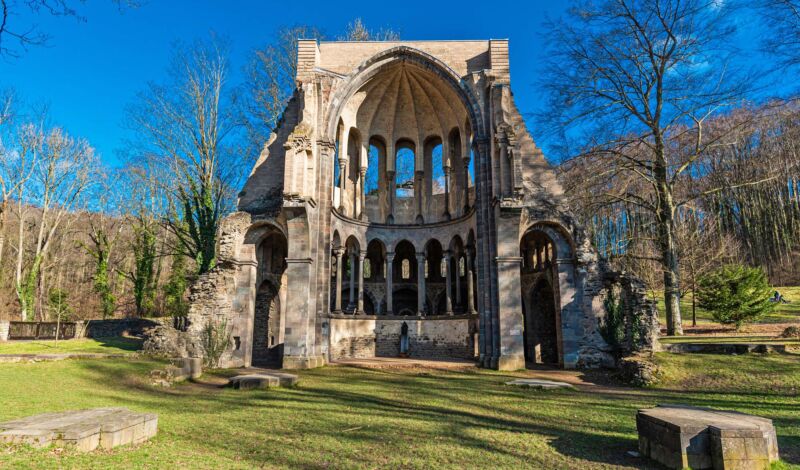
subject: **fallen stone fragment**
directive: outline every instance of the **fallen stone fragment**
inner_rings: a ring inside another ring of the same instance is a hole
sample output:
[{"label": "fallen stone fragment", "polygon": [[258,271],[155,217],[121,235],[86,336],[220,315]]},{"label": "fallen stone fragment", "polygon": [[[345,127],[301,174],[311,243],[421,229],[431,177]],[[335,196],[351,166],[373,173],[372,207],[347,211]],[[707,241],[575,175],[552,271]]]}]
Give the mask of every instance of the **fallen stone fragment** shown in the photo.
[{"label": "fallen stone fragment", "polygon": [[534,379],[527,378],[523,379],[519,379],[505,383],[508,385],[525,386],[533,388],[546,389],[574,389],[575,387],[569,383],[539,379]]}]

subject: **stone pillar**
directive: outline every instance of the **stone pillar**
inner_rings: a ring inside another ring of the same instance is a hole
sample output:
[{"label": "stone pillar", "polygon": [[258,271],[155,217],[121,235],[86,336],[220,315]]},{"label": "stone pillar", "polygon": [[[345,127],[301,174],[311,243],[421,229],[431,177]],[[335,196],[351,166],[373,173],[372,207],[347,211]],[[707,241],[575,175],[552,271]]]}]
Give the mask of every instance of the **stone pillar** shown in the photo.
[{"label": "stone pillar", "polygon": [[387,217],[387,223],[394,223],[394,213],[396,192],[396,188],[395,171],[391,170],[392,171],[387,171],[388,186],[389,196],[389,213]]},{"label": "stone pillar", "polygon": [[418,282],[418,316],[424,316],[426,294],[425,289],[425,274],[424,270],[425,266],[425,253],[417,253],[416,255],[418,264],[417,268]]},{"label": "stone pillar", "polygon": [[469,156],[465,156],[463,160],[464,164],[464,215],[468,212],[470,207],[469,202],[469,166],[470,160]]},{"label": "stone pillar", "polygon": [[423,210],[423,200],[425,195],[424,180],[424,171],[415,171],[415,184],[414,182],[415,190],[415,195],[417,203],[417,214],[415,220],[418,225],[424,223]]},{"label": "stone pillar", "polygon": [[451,298],[452,282],[452,276],[451,274],[452,268],[451,264],[452,260],[449,249],[443,253],[446,267],[446,315],[453,315],[453,311]]},{"label": "stone pillar", "polygon": [[505,196],[508,191],[506,181],[507,175],[505,174],[508,170],[506,165],[507,155],[507,144],[504,131],[496,137],[499,149],[498,168],[499,172],[498,179],[500,187],[498,192],[501,198]]},{"label": "stone pillar", "polygon": [[387,267],[386,272],[386,301],[387,305],[386,310],[386,315],[392,315],[393,311],[393,305],[392,303],[393,299],[392,294],[393,284],[392,286],[393,278],[393,268],[394,252],[387,252],[386,257],[386,263]]},{"label": "stone pillar", "polygon": [[364,219],[366,199],[366,177],[367,167],[360,167],[360,181],[361,187],[359,192],[361,201],[359,207],[359,219],[362,220]]},{"label": "stone pillar", "polygon": [[337,268],[336,275],[335,305],[334,313],[341,314],[342,312],[341,299],[343,268],[343,261],[344,249],[336,249],[334,253],[336,257]]},{"label": "stone pillar", "polygon": [[348,309],[355,309],[355,276],[356,266],[355,268],[356,257],[355,253],[350,253],[349,257],[350,259],[350,273],[349,294],[349,298]]},{"label": "stone pillar", "polygon": [[456,301],[455,303],[458,307],[462,306],[461,296],[460,279],[460,264],[461,256],[457,255],[455,262],[455,293]]},{"label": "stone pillar", "polygon": [[356,309],[355,314],[364,314],[364,307],[363,309],[364,302],[364,261],[366,257],[367,252],[363,250],[359,253],[358,262],[359,262],[358,267],[359,271],[358,280],[358,290],[357,305]]},{"label": "stone pillar", "polygon": [[466,260],[467,288],[467,314],[471,315],[476,313],[474,305],[475,294],[474,289],[474,281],[473,276],[471,255],[469,249],[466,252]]},{"label": "stone pillar", "polygon": [[[347,160],[344,158],[339,158],[338,162],[340,171],[339,172],[339,194],[338,209],[342,210],[342,202],[345,196],[345,185],[346,177],[345,172]],[[341,148],[340,151],[341,154]]]},{"label": "stone pillar", "polygon": [[449,163],[444,166],[445,193],[445,204],[444,215],[446,219],[451,219],[450,208],[450,188],[449,190],[450,183],[450,179],[451,169]]},{"label": "stone pillar", "polygon": [[561,328],[557,328],[557,342],[560,366],[568,369],[575,368],[578,360],[578,354],[583,330],[578,320],[580,316],[579,307],[581,301],[577,288],[577,276],[574,261],[568,258],[560,258],[555,260],[556,264],[557,286],[556,321]]},{"label": "stone pillar", "polygon": [[499,337],[499,354],[497,365],[498,370],[516,370],[525,368],[523,332],[524,326],[522,311],[521,298],[520,272],[522,257],[497,257],[498,281],[499,292],[504,293],[499,298],[499,308],[497,322]]}]

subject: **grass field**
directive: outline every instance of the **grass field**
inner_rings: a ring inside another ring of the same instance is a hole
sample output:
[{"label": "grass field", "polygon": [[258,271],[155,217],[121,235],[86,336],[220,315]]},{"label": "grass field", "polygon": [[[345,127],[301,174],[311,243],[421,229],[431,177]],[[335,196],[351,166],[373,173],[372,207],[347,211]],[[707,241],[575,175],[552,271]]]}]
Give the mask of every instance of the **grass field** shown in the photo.
[{"label": "grass field", "polygon": [[775,419],[783,461],[777,468],[800,468],[800,355],[736,356],[658,354],[657,359],[665,371],[665,380],[658,388],[632,389],[606,385],[586,386],[576,391],[544,391],[514,388],[503,384],[516,374],[480,370],[460,372],[372,370],[336,366],[300,372],[301,382],[297,388],[247,392],[218,388],[222,373],[169,389],[154,388],[148,384],[148,372],[164,364],[153,360],[83,360],[22,364],[0,364],[0,421],[50,411],[118,405],[159,414],[159,434],[153,441],[137,446],[83,455],[68,449],[16,450],[0,447],[0,468],[520,468],[656,468],[645,460],[627,456],[626,451],[636,449],[635,410],[661,403],[684,403],[738,410]]},{"label": "grass field", "polygon": [[142,344],[141,340],[134,338],[112,337],[110,338],[61,340],[57,342],[53,340],[0,342],[0,354],[50,354],[73,353],[131,353],[140,349]]},{"label": "grass field", "polygon": [[[775,288],[791,303],[783,304],[778,304],[774,310],[759,320],[758,323],[791,323],[795,322],[800,323],[800,286],[793,286],[791,287],[779,287]],[[692,313],[692,293],[690,292],[680,299],[681,313],[684,326],[691,325]],[[663,292],[655,292],[661,325],[666,325],[665,310]],[[710,312],[708,312],[698,307],[696,310],[698,324],[702,324],[715,323]]]}]

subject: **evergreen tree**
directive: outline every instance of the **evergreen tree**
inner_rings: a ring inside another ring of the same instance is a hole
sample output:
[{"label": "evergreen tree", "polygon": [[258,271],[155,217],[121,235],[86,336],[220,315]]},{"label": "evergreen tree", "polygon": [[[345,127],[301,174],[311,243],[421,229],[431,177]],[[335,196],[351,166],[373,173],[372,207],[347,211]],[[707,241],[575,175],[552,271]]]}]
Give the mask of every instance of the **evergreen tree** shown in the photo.
[{"label": "evergreen tree", "polygon": [[762,268],[729,264],[699,278],[697,295],[699,306],[712,313],[714,319],[721,324],[734,324],[738,330],[744,323],[755,321],[773,309],[776,304],[770,301],[771,291],[766,274]]}]

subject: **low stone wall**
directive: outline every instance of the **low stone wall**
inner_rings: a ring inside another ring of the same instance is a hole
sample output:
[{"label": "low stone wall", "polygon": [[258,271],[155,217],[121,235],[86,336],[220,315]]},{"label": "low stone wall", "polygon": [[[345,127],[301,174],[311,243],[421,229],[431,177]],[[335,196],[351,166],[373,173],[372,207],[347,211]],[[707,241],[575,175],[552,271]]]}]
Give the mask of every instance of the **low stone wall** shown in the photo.
[{"label": "low stone wall", "polygon": [[162,324],[172,325],[173,318],[127,318],[125,319],[87,320],[88,321],[77,322],[76,333],[76,337],[94,338],[109,337],[116,337],[125,335],[134,336],[142,336],[146,330]]},{"label": "low stone wall", "polygon": [[8,321],[0,321],[0,341],[7,341],[8,339],[9,332],[10,326],[10,322]]},{"label": "low stone wall", "polygon": [[471,359],[475,358],[475,348],[474,333],[477,329],[477,316],[466,316],[433,318],[362,316],[342,316],[330,319],[330,352],[332,360],[345,358],[397,357],[400,353],[400,339],[403,322],[408,325],[409,347],[409,356],[423,358],[448,358]]},{"label": "low stone wall", "polygon": [[785,353],[787,348],[785,344],[749,343],[661,343],[661,349],[666,352],[675,353],[721,354],[738,355],[752,353],[757,353],[761,354],[770,353]]}]

